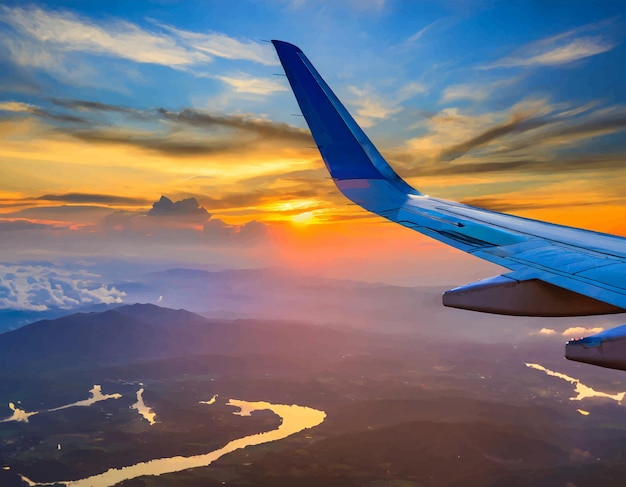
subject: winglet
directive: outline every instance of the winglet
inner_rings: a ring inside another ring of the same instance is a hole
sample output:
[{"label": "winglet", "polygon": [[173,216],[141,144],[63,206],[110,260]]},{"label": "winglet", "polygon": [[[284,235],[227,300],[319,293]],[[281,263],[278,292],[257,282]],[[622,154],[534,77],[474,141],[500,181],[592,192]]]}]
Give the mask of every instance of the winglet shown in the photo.
[{"label": "winglet", "polygon": [[410,194],[417,195],[422,194],[409,185],[396,174],[319,74],[307,58],[298,47],[284,41],[272,40],[298,103],[329,172],[342,191],[342,185],[337,182],[345,180],[384,180],[392,185],[393,189],[404,195]]}]

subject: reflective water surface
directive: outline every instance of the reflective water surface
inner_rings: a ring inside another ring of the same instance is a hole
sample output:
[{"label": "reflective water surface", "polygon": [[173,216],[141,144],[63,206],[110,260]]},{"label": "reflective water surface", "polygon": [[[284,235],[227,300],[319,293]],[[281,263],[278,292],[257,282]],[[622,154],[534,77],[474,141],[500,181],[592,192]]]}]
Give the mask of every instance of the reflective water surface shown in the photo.
[{"label": "reflective water surface", "polygon": [[24,410],[17,407],[14,403],[10,402],[8,405],[13,412],[11,416],[0,421],[1,423],[13,421],[24,422],[28,422],[28,418],[34,415],[38,414],[38,412],[27,412]]},{"label": "reflective water surface", "polygon": [[146,406],[144,402],[143,397],[144,388],[142,388],[137,391],[137,402],[132,405],[131,408],[137,410],[140,415],[149,422],[150,425],[154,425],[156,422],[156,413],[150,408]]},{"label": "reflective water surface", "polygon": [[[562,373],[552,371],[538,364],[530,363],[525,363],[526,366],[530,368],[542,371],[548,375],[567,381],[574,385],[575,396],[568,398],[573,401],[580,401],[587,398],[597,397],[610,399],[615,401],[619,404],[621,404],[626,394],[626,392],[621,392],[613,394],[597,391],[590,387],[584,384],[579,380]],[[589,415],[589,412],[579,409],[578,412],[583,415]]]},{"label": "reflective water surface", "polygon": [[202,404],[211,405],[215,403],[217,398],[218,398],[218,394],[214,394],[210,400],[206,401],[199,401],[199,404]]},{"label": "reflective water surface", "polygon": [[69,404],[55,408],[41,411],[28,412],[18,407],[13,403],[9,403],[9,408],[14,412],[11,416],[0,421],[0,423],[12,421],[28,422],[28,418],[37,414],[44,412],[53,412],[75,407],[88,407],[98,402],[113,399],[118,399],[123,396],[120,394],[102,394],[101,385],[94,385],[92,389],[89,391],[90,395],[89,399],[82,400]]},{"label": "reflective water surface", "polygon": [[[180,456],[168,458],[156,459],[117,469],[110,469],[103,473],[83,479],[70,481],[56,481],[69,487],[108,487],[120,482],[145,475],[152,475],[156,476],[209,465],[224,455],[245,447],[280,440],[305,429],[315,427],[324,421],[326,414],[322,411],[302,406],[274,404],[266,402],[253,402],[231,399],[227,404],[239,409],[233,413],[244,416],[249,415],[254,411],[269,410],[281,417],[282,421],[277,429],[262,433],[251,435],[231,441],[221,448],[206,454],[184,457]],[[36,483],[22,476],[23,480],[30,486],[38,486],[51,485]]]}]

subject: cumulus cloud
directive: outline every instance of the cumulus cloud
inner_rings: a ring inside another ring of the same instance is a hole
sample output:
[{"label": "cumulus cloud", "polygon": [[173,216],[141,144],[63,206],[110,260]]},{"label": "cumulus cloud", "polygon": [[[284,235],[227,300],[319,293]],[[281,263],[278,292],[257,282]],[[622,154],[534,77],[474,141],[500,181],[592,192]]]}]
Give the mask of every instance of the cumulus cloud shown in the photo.
[{"label": "cumulus cloud", "polygon": [[100,223],[100,227],[111,236],[117,236],[129,238],[146,238],[163,242],[170,242],[178,240],[183,240],[190,244],[214,246],[231,245],[248,245],[264,240],[269,236],[268,227],[261,222],[253,221],[242,224],[229,224],[220,219],[212,218],[211,214],[193,198],[174,201],[162,195],[159,201],[154,203],[152,208],[148,213],[124,211],[118,211],[105,216]]},{"label": "cumulus cloud", "polygon": [[103,282],[99,275],[85,271],[56,268],[51,265],[33,264],[0,264],[0,308],[22,310],[43,311],[53,308],[70,309],[83,305],[103,303],[108,304],[122,303],[125,293]]},{"label": "cumulus cloud", "polygon": [[553,329],[547,328],[541,328],[539,331],[531,332],[531,335],[546,336],[552,336],[557,335],[557,331]]},{"label": "cumulus cloud", "polygon": [[586,327],[578,326],[576,327],[571,327],[565,330],[562,334],[565,337],[582,337],[591,335],[599,333],[605,330],[603,327]]},{"label": "cumulus cloud", "polygon": [[187,217],[189,216],[207,219],[211,217],[209,213],[205,208],[200,206],[195,198],[189,198],[174,202],[165,196],[161,196],[160,200],[152,204],[152,208],[147,214],[151,216],[170,216]]}]

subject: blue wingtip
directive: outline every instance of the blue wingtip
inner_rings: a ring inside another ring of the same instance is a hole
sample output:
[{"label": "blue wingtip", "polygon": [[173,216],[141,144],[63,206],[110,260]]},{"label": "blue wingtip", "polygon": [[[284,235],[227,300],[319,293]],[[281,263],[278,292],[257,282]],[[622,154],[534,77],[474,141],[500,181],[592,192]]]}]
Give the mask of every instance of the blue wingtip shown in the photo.
[{"label": "blue wingtip", "polygon": [[386,180],[404,194],[421,194],[417,190],[411,187],[395,173],[323,79],[299,47],[284,41],[272,40],[282,65],[304,117],[307,122],[330,174],[336,181],[352,179]]}]

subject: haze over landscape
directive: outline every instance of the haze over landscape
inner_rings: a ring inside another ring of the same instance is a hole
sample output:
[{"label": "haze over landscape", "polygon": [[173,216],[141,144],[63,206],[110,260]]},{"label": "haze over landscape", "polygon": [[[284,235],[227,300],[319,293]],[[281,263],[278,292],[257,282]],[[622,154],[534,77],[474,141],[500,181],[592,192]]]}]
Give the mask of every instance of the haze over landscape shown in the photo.
[{"label": "haze over landscape", "polygon": [[442,291],[504,271],[349,205],[330,181],[271,45],[261,39],[283,39],[301,47],[399,174],[427,194],[548,221],[625,236],[626,128],[624,2],[402,1],[398,0],[218,2],[164,0],[27,2],[7,0],[0,9],[0,486],[85,485],[110,469],[124,469],[98,484],[137,487],[231,485],[452,486],[622,486],[626,440],[623,373],[564,361],[564,340],[626,323],[624,315],[551,319],[485,315],[441,307]]}]

